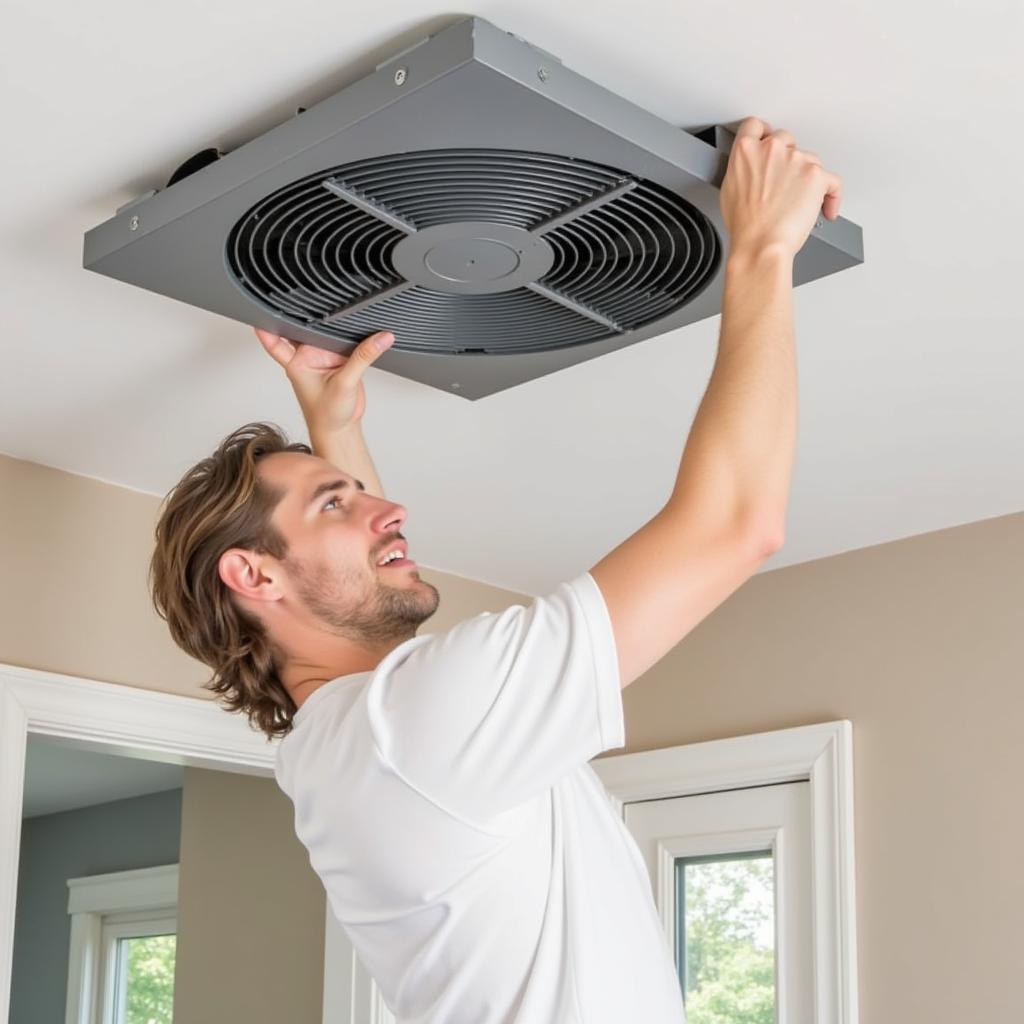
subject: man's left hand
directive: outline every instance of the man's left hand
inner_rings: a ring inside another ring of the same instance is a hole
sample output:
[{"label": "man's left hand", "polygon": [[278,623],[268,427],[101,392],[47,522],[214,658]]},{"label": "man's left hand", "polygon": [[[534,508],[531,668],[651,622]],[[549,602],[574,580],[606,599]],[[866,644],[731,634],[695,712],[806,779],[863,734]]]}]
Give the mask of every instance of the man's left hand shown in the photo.
[{"label": "man's left hand", "polygon": [[362,378],[367,367],[394,342],[391,332],[378,332],[363,339],[348,356],[311,345],[292,341],[258,328],[253,329],[267,353],[283,367],[299,402],[311,437],[325,437],[335,434],[360,421],[365,411],[366,401]]}]

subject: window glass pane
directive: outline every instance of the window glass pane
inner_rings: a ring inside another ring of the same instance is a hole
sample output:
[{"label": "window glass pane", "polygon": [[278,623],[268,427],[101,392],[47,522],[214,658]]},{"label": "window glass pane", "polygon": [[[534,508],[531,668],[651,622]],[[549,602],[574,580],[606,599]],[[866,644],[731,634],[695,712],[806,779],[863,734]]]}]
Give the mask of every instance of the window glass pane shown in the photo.
[{"label": "window glass pane", "polygon": [[775,983],[774,865],[771,851],[683,858],[676,859],[677,931],[678,970],[686,1007],[688,1024],[775,1024]]},{"label": "window glass pane", "polygon": [[118,978],[122,979],[123,989],[117,995],[115,1005],[120,1008],[116,1018],[119,1024],[172,1024],[176,934],[158,936],[126,938],[118,940]]}]

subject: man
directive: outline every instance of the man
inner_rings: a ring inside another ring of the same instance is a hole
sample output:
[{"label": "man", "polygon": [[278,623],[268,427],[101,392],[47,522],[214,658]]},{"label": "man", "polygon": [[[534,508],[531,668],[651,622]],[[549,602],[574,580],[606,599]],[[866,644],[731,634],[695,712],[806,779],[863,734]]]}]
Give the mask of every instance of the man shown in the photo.
[{"label": "man", "polygon": [[269,424],[251,424],[236,431],[176,485],[160,518],[152,567],[154,601],[181,647],[216,670],[210,687],[269,736],[280,736],[274,775],[294,803],[296,831],[328,893],[330,905],[399,1021],[421,1024],[665,1024],[684,1020],[682,997],[640,853],[587,762],[599,752],[624,746],[621,689],[645,672],[751,575],[781,545],[795,443],[796,378],[792,315],[792,262],[820,212],[838,217],[842,181],[784,132],[750,117],[739,126],[720,199],[730,238],[718,359],[685,447],[671,498],[657,515],[591,569],[530,604],[469,618],[443,634],[415,634],[438,607],[438,591],[420,578],[402,535],[407,510],[385,498],[361,434],[364,370],[393,339],[387,332],[365,339],[348,358],[257,331],[268,353],[283,366],[304,412],[313,448],[288,442]]}]

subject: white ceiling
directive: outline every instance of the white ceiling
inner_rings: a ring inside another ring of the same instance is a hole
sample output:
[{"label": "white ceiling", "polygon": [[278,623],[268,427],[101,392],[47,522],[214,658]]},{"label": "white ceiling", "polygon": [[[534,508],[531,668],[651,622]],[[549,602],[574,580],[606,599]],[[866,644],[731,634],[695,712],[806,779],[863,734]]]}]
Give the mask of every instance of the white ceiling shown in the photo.
[{"label": "white ceiling", "polygon": [[[3,80],[5,148],[0,271],[5,284],[0,452],[161,496],[234,426],[267,418],[302,438],[302,422],[285,379],[244,326],[81,269],[82,234],[147,189],[163,187],[174,168],[202,147],[234,148],[372,70],[376,63],[471,12],[559,56],[565,65],[678,126],[733,122],[751,113],[789,131],[845,180],[843,215],[864,227],[865,264],[796,290],[800,434],[785,545],[767,569],[1024,509],[1022,459],[1024,196],[1017,178],[1024,156],[1024,7],[1010,0],[824,4],[803,0],[699,5],[642,0],[630,5],[489,4],[439,17],[426,2],[340,8],[314,0],[256,5],[239,0],[148,6],[122,0],[13,2],[5,5]],[[410,552],[421,565],[534,595],[588,568],[659,510],[672,487],[686,435],[713,365],[719,322],[715,317],[473,403],[377,370],[368,371],[365,430],[388,496],[405,504]]]},{"label": "white ceiling", "polygon": [[59,740],[31,735],[27,738],[22,818],[25,819],[183,787],[184,767],[155,760],[114,755],[79,749]]}]

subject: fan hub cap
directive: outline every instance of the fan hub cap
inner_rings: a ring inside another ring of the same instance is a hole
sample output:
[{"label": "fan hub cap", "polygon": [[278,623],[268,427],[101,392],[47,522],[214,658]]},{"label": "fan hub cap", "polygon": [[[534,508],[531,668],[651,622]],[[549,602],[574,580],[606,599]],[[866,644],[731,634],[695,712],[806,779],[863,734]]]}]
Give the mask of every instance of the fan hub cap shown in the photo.
[{"label": "fan hub cap", "polygon": [[458,294],[486,294],[513,290],[540,278],[549,271],[554,261],[554,254],[548,242],[529,231],[513,226],[477,221],[433,225],[404,238],[393,250],[392,263],[397,273],[416,284],[435,290]]}]

